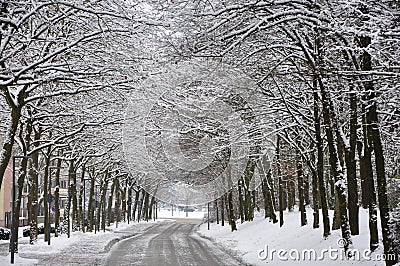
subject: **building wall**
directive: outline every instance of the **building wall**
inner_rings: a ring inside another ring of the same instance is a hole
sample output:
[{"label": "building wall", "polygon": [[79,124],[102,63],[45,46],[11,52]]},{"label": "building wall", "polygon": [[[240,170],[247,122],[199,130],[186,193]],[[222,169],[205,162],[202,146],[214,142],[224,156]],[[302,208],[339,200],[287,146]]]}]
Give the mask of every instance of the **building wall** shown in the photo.
[{"label": "building wall", "polygon": [[12,194],[12,167],[11,163],[10,163],[5,172],[2,185],[1,184],[0,195],[0,226],[5,226],[5,213],[11,211],[11,207],[12,197],[11,192]]}]

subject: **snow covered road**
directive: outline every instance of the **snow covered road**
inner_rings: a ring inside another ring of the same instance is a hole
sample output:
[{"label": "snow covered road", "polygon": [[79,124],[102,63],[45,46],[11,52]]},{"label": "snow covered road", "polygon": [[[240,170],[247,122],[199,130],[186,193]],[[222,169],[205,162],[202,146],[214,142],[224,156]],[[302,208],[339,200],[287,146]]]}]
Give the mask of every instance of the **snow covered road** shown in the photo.
[{"label": "snow covered road", "polygon": [[143,233],[124,240],[115,245],[111,250],[108,258],[106,262],[107,265],[149,265],[153,266],[164,265],[172,265],[176,266],[181,265],[244,265],[239,259],[223,250],[212,242],[197,236],[194,232],[200,222],[199,220],[191,219],[175,219],[175,221],[167,221],[159,223]]}]

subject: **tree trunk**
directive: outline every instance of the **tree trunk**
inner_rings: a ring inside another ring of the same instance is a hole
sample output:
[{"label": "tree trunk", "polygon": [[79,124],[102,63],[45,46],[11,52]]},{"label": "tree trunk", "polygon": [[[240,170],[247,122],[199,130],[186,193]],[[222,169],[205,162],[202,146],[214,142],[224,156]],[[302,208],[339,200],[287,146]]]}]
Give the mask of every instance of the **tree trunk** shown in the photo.
[{"label": "tree trunk", "polygon": [[244,199],[244,203],[243,207],[244,213],[244,217],[245,221],[250,221],[249,213],[250,205],[250,199],[248,189],[248,183],[245,182],[248,182],[244,180],[246,180],[243,176],[242,179],[243,189]]},{"label": "tree trunk", "polygon": [[335,131],[334,125],[336,120],[330,96],[320,77],[318,81],[322,97],[323,117],[324,118],[327,140],[328,140],[329,160],[332,171],[335,181],[335,189],[337,193],[337,198],[339,206],[340,214],[341,228],[342,236],[345,241],[344,247],[346,251],[352,243],[347,212],[346,190],[345,181],[339,159],[337,145],[337,141],[334,135]]},{"label": "tree trunk", "polygon": [[233,205],[232,198],[232,189],[231,189],[228,194],[228,199],[229,213],[229,217],[230,221],[231,229],[232,232],[237,230],[235,218]]},{"label": "tree trunk", "polygon": [[18,239],[19,219],[19,215],[21,207],[21,200],[26,173],[27,165],[27,158],[23,158],[21,162],[19,174],[18,175],[17,184],[15,184],[17,187],[16,192],[17,190],[18,196],[16,199],[15,206],[14,220],[14,224],[12,225],[14,230],[14,252],[18,254]]},{"label": "tree trunk", "polygon": [[[243,201],[242,184],[241,179],[238,179],[238,192],[239,208],[239,214],[242,224],[244,221],[244,216],[243,205]],[[216,204],[217,208],[217,219],[218,217],[218,204]]]},{"label": "tree trunk", "polygon": [[[38,180],[39,158],[39,152],[33,152],[31,161],[29,160],[30,165],[29,170],[30,184],[29,188],[28,201],[28,215],[30,230],[30,244],[36,244],[38,236],[38,227],[37,218],[39,209],[38,194],[39,193],[38,186]],[[37,142],[40,138],[40,128],[35,134],[35,142],[34,146],[36,147],[40,144]]]},{"label": "tree trunk", "polygon": [[274,181],[272,177],[272,173],[271,169],[268,169],[267,178],[268,183],[269,187],[269,190],[271,198],[271,203],[273,207],[273,210],[276,210],[277,208],[276,203],[276,199],[274,185]]},{"label": "tree trunk", "polygon": [[115,185],[115,178],[111,186],[111,190],[109,194],[107,210],[107,226],[110,226],[112,218],[112,202],[113,196]]},{"label": "tree trunk", "polygon": [[121,203],[121,196],[120,187],[120,183],[118,178],[117,177],[115,183],[116,183],[115,188],[115,200],[114,213],[116,217],[116,226],[118,226],[118,223],[121,222],[121,209],[120,211]]},{"label": "tree trunk", "polygon": [[[327,238],[330,234],[330,223],[328,211],[327,192],[326,192],[324,176],[324,158],[323,143],[321,127],[320,108],[320,102],[318,88],[318,77],[316,73],[314,73],[313,78],[313,111],[314,123],[315,135],[317,151],[317,171],[320,200],[321,210],[322,208],[323,226],[324,226],[323,237]],[[318,51],[319,40],[316,40],[316,45],[315,50]]]},{"label": "tree trunk", "polygon": [[216,223],[219,224],[219,211],[218,204],[218,200],[216,200],[214,201],[215,209],[216,219]]},{"label": "tree trunk", "polygon": [[[57,167],[55,175],[55,187],[54,194],[55,198],[54,200],[55,212],[54,216],[55,214],[55,237],[58,237],[58,231],[60,219],[60,194],[59,196],[60,177],[61,159],[57,159]],[[58,153],[59,157],[61,155],[60,152]]]},{"label": "tree trunk", "polygon": [[104,182],[102,187],[101,198],[101,214],[102,212],[101,219],[101,227],[104,231],[105,230],[106,222],[106,196],[109,179],[109,173],[106,173]]},{"label": "tree trunk", "polygon": [[307,174],[308,175],[303,175],[304,179],[303,178],[304,190],[304,201],[305,205],[310,205],[310,192],[309,194],[310,190],[309,175]]},{"label": "tree trunk", "polygon": [[228,197],[229,191],[227,195],[226,193],[223,197],[224,197],[224,204],[223,208],[225,208],[226,212],[227,220],[229,225],[231,225],[230,222],[231,222],[230,218],[229,214],[230,216],[229,207],[229,201]]},{"label": "tree trunk", "polygon": [[[319,210],[320,206],[319,199],[318,178],[317,172],[315,168],[315,167],[310,167],[311,172],[312,176],[312,197],[313,217],[313,228],[319,228]],[[313,142],[311,145],[311,150],[310,159],[313,165],[314,166],[316,161],[315,155],[315,151],[313,149]]]},{"label": "tree trunk", "polygon": [[271,175],[271,170],[266,173],[263,171],[259,173],[263,175],[262,188],[262,190],[264,198],[265,218],[269,217],[273,222],[274,223],[278,222],[275,212],[275,209],[273,203],[272,204],[273,198],[271,192],[271,186],[268,180],[272,179],[267,177]]},{"label": "tree trunk", "polygon": [[221,212],[221,225],[224,226],[225,224],[225,220],[224,205],[224,196],[222,196],[220,201],[221,203],[221,208],[220,206]]},{"label": "tree trunk", "polygon": [[149,219],[152,219],[154,214],[153,209],[155,201],[155,197],[153,197],[155,196],[151,197],[149,209]]},{"label": "tree trunk", "polygon": [[351,235],[359,235],[359,219],[358,196],[358,192],[356,172],[356,161],[355,157],[356,155],[357,133],[357,100],[355,92],[351,92],[349,95],[350,107],[350,130],[349,147],[345,149],[345,154],[347,173],[348,195],[348,200],[349,216]]},{"label": "tree trunk", "polygon": [[[132,218],[134,221],[136,216],[135,215],[135,214],[138,206],[140,193],[140,189],[138,186],[135,194],[135,196],[134,207],[132,213],[133,217]],[[173,204],[172,207],[173,209]],[[139,217],[139,214],[138,215]]]},{"label": "tree trunk", "polygon": [[80,226],[80,228],[78,228],[84,232],[85,232],[86,228],[87,215],[86,210],[86,206],[84,206],[85,201],[84,199],[86,186],[85,181],[86,168],[84,163],[81,170],[82,171],[81,175],[79,192],[78,201],[78,208],[79,214],[80,215],[76,216],[80,218],[80,224],[78,221],[78,223]]},{"label": "tree trunk", "polygon": [[[372,165],[371,159],[372,155],[371,147],[368,142],[366,116],[365,105],[363,102],[362,107],[362,114],[363,112],[362,120],[363,142],[359,142],[358,149],[359,156],[360,160],[360,175],[362,182],[362,199],[364,207],[368,208],[369,212],[369,221],[370,243],[370,250],[373,251],[377,249],[379,245],[378,233],[377,216],[377,207],[375,187],[374,183]],[[364,96],[363,101],[365,102]]]},{"label": "tree trunk", "polygon": [[148,193],[144,191],[145,196],[144,199],[144,205],[142,215],[147,222],[149,218],[149,216],[148,218],[149,210],[148,211],[149,203],[149,195]]},{"label": "tree trunk", "polygon": [[129,186],[128,193],[128,197],[127,201],[128,207],[127,212],[127,216],[128,224],[132,219],[132,190],[133,192],[132,186]]},{"label": "tree trunk", "polygon": [[127,181],[128,181],[127,179],[124,187],[122,191],[121,192],[122,211],[123,213],[123,220],[125,223],[126,219],[126,213],[127,215],[126,209],[127,211],[126,204],[126,197],[128,184]]},{"label": "tree trunk", "polygon": [[87,212],[89,224],[87,231],[91,232],[93,231],[94,223],[94,213],[95,205],[94,207],[95,200],[94,196],[95,190],[95,169],[93,168],[90,182],[90,186],[88,204],[88,210]]},{"label": "tree trunk", "polygon": [[52,229],[50,229],[50,224],[48,223],[50,214],[48,211],[48,205],[47,198],[48,192],[50,188],[48,183],[49,173],[49,169],[51,162],[51,147],[48,147],[47,150],[45,157],[45,163],[43,188],[43,192],[44,200],[43,199],[44,207],[44,220],[45,228],[44,233],[45,233],[44,237],[44,241],[47,242],[48,240],[48,231]]},{"label": "tree trunk", "polygon": [[288,209],[289,211],[293,211],[293,208],[295,204],[295,189],[293,183],[294,182],[290,182],[292,177],[289,177],[290,180],[287,185],[288,195]]},{"label": "tree trunk", "polygon": [[146,195],[146,193],[144,189],[142,189],[142,196],[140,200],[139,200],[137,216],[139,217],[137,217],[138,223],[142,218],[143,220],[142,212],[143,207],[142,207],[144,203]]},{"label": "tree trunk", "polygon": [[9,123],[4,140],[2,150],[1,148],[0,156],[1,160],[0,161],[0,187],[2,184],[3,178],[12,154],[12,148],[14,144],[15,135],[17,131],[18,126],[21,115],[21,107],[14,106],[13,100],[9,93],[5,93],[6,95],[6,99],[8,104],[11,108],[11,113],[9,119]]},{"label": "tree trunk", "polygon": [[334,215],[333,219],[332,230],[337,230],[341,228],[340,225],[341,227],[340,215],[339,202],[336,190],[335,192],[335,196],[334,209]]},{"label": "tree trunk", "polygon": [[280,227],[282,227],[284,223],[284,218],[283,214],[284,206],[284,201],[282,178],[281,168],[280,155],[280,137],[279,133],[277,137],[276,150],[276,162],[277,166],[278,184],[278,188],[279,208],[279,217]]},{"label": "tree trunk", "polygon": [[288,203],[288,188],[289,190],[287,182],[284,182],[282,179],[283,176],[281,176],[281,180],[282,196],[282,210],[283,208],[282,212],[287,209],[289,204]]},{"label": "tree trunk", "polygon": [[[68,228],[67,229],[69,233],[71,229],[72,230],[74,223],[76,215],[76,205],[77,207],[76,200],[76,188],[75,184],[76,184],[75,162],[74,160],[71,160],[69,164],[69,168],[68,173],[69,175],[68,180],[69,178],[68,190],[69,188],[68,195],[68,204],[66,212],[67,212],[67,216],[66,219],[68,224]],[[72,209],[72,213],[71,214],[71,209]],[[71,207],[72,204],[72,208]]]},{"label": "tree trunk", "polygon": [[[389,209],[387,195],[387,185],[385,171],[384,155],[381,140],[377,110],[376,93],[372,81],[372,77],[364,82],[364,87],[368,103],[366,118],[367,126],[368,139],[372,145],[375,157],[375,167],[377,179],[378,191],[378,198],[381,222],[382,234],[384,248],[384,252],[386,256],[386,265],[394,265],[395,263],[391,237],[389,223]],[[363,71],[372,71],[372,64],[371,55],[369,54],[367,49],[364,49],[361,66]],[[371,43],[371,38],[368,36],[360,37],[360,43],[362,48],[367,48]]]},{"label": "tree trunk", "polygon": [[304,190],[303,171],[302,161],[300,156],[298,155],[296,167],[297,171],[298,183],[299,205],[299,209],[301,217],[301,226],[303,226],[307,224],[307,220],[305,207]]},{"label": "tree trunk", "polygon": [[319,202],[319,198],[318,184],[318,180],[317,175],[315,171],[313,171],[312,176],[312,189],[313,215],[313,228],[319,228],[319,207],[320,209]]},{"label": "tree trunk", "polygon": [[72,231],[77,231],[79,226],[80,220],[78,213],[78,207],[77,188],[77,175],[75,171],[76,171],[74,167],[74,162],[70,162],[72,163],[73,171],[71,189],[72,211],[72,218],[71,216],[72,225],[71,227]]}]

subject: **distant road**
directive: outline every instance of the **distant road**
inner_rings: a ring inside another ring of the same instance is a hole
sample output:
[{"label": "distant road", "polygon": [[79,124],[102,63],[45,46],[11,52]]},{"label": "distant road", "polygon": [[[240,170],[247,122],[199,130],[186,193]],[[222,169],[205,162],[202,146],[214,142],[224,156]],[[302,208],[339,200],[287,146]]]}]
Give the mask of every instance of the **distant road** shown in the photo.
[{"label": "distant road", "polygon": [[186,265],[214,266],[227,265],[244,265],[236,257],[223,250],[210,241],[202,238],[194,234],[194,231],[201,220],[197,219],[192,219],[176,218],[175,221],[167,221],[159,223],[142,234],[135,236],[120,242],[113,247],[107,260],[107,265],[146,265],[150,266],[169,265],[173,266]]}]

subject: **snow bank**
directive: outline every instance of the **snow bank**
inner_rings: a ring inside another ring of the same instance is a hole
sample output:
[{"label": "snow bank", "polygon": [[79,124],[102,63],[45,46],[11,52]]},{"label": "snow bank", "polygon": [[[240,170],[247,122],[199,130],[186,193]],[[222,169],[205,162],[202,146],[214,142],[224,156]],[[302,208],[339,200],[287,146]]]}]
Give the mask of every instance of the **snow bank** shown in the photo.
[{"label": "snow bank", "polygon": [[[139,233],[153,225],[156,222],[150,221],[141,223],[132,222],[129,224],[123,222],[111,224],[111,226],[106,228],[105,232],[101,231],[96,233],[92,232],[71,232],[71,236],[69,239],[66,234],[59,235],[59,237],[54,237],[54,234],[51,235],[51,245],[44,241],[44,235],[40,234],[36,245],[30,245],[28,237],[19,238],[19,253],[15,255],[15,259],[16,265],[75,265],[79,264],[84,265],[102,265],[107,254],[112,245],[125,238],[135,234]],[[0,256],[0,265],[10,265],[10,253],[6,256]]]},{"label": "snow bank", "polygon": [[14,260],[14,264],[12,264],[10,263],[11,259],[11,254],[7,255],[9,256],[0,256],[0,265],[4,266],[7,265],[33,265],[38,263],[38,260],[34,259],[29,259],[20,257],[19,254],[15,254]]},{"label": "snow bank", "polygon": [[[340,230],[332,231],[330,236],[326,239],[323,239],[322,214],[320,214],[320,228],[316,229],[312,229],[312,209],[307,208],[308,225],[300,227],[300,215],[297,211],[284,213],[284,225],[280,228],[279,223],[273,224],[263,217],[263,213],[257,213],[253,222],[238,223],[238,231],[231,232],[228,222],[223,226],[214,223],[210,225],[210,230],[207,230],[207,224],[203,224],[199,227],[198,234],[205,237],[209,238],[215,242],[235,251],[242,255],[243,259],[252,265],[281,265],[281,263],[303,265],[343,265],[385,265],[380,256],[383,256],[383,247],[381,244],[375,252],[369,254],[368,250],[369,246],[368,210],[360,209],[360,236],[352,236],[355,255],[353,260],[347,260],[344,255],[343,249],[339,247],[342,241]],[[333,219],[333,212],[330,212],[331,223]],[[315,251],[315,259],[311,253]]]}]

